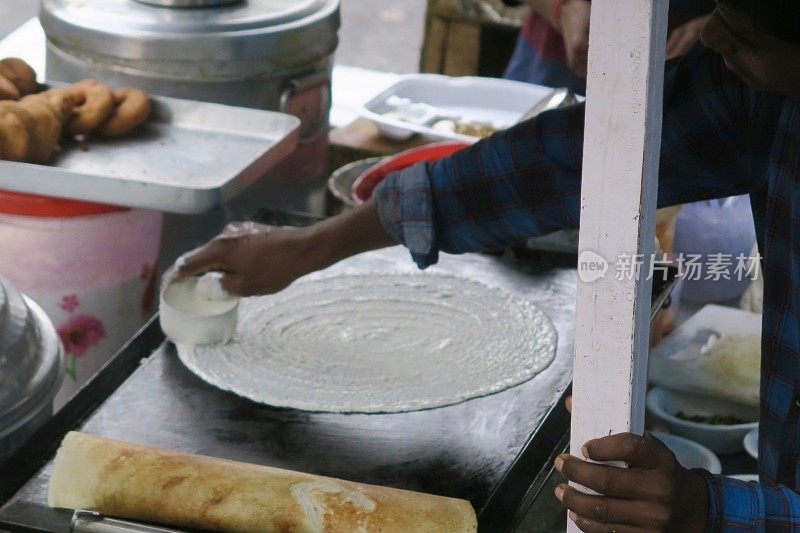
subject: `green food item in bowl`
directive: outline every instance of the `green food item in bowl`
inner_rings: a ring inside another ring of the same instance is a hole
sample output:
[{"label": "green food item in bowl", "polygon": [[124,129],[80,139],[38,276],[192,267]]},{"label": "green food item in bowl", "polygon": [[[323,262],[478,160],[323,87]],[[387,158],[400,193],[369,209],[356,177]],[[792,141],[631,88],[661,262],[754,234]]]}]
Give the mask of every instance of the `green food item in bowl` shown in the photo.
[{"label": "green food item in bowl", "polygon": [[758,408],[734,403],[722,399],[665,389],[655,387],[648,393],[646,402],[648,412],[654,420],[666,426],[671,433],[688,438],[707,447],[716,453],[723,454],[739,453],[742,449],[744,436],[757,426]]},{"label": "green food item in bowl", "polygon": [[715,415],[707,416],[686,414],[684,411],[678,411],[675,416],[683,420],[704,424],[724,426],[729,425],[736,425],[748,423],[748,422],[738,417],[730,415]]}]

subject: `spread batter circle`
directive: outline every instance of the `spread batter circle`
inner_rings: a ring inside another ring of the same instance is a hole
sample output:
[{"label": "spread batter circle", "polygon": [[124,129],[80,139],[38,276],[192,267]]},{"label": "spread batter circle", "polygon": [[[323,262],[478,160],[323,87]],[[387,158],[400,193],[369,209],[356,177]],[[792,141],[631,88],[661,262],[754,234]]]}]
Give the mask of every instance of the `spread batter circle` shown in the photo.
[{"label": "spread batter circle", "polygon": [[207,382],[253,400],[270,405],[319,412],[366,413],[404,412],[441,407],[496,393],[532,379],[555,359],[557,334],[552,322],[532,302],[475,281],[450,275],[426,274],[350,274],[303,279],[277,295],[241,299],[238,328],[232,340],[225,345],[178,346],[178,354],[185,365]]}]

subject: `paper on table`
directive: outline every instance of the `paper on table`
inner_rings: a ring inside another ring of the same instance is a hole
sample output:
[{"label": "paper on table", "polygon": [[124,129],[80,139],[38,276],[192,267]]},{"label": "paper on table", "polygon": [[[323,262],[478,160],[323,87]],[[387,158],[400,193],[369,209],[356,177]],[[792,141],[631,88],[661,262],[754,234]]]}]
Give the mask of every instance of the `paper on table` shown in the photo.
[{"label": "paper on table", "polygon": [[712,396],[749,405],[758,405],[760,388],[760,363],[761,315],[722,306],[707,305],[654,348],[649,361],[649,376],[651,384],[675,390]]}]

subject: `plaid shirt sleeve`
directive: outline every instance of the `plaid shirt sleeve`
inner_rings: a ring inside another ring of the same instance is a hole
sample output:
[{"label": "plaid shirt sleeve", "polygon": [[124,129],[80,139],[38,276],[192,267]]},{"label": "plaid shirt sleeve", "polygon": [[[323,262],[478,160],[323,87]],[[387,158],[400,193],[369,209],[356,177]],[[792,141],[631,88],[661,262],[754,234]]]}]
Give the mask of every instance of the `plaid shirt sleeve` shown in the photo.
[{"label": "plaid shirt sleeve", "polygon": [[[388,232],[399,242],[407,246],[418,265],[424,268],[436,262],[440,251],[451,253],[490,251],[521,243],[528,238],[579,225],[580,185],[583,150],[584,107],[579,105],[567,109],[552,111],[497,134],[436,163],[424,163],[390,175],[374,192],[382,222]],[[742,169],[751,168],[746,132],[752,97],[747,88],[725,68],[719,56],[701,46],[680,61],[668,64],[663,136],[659,204],[663,206],[746,193],[751,189],[750,173]]]},{"label": "plaid shirt sleeve", "polygon": [[714,475],[699,469],[698,472],[706,478],[709,501],[709,517],[706,530],[710,533],[721,533],[737,531],[763,532],[768,531],[795,531],[800,529],[800,495],[785,486],[761,484],[754,482],[746,482]]}]

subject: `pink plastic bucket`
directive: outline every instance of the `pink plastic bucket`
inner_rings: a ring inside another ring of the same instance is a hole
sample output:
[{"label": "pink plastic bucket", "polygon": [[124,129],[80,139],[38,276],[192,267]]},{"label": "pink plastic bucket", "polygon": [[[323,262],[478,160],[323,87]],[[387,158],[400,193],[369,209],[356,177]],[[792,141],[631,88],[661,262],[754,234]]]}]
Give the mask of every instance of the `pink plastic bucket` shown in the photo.
[{"label": "pink plastic bucket", "polygon": [[55,402],[56,410],[119,349],[152,313],[156,286],[156,270],[163,217],[162,213],[45,198],[11,194],[0,192],[0,273],[41,305],[59,331],[67,356],[67,376]]}]

